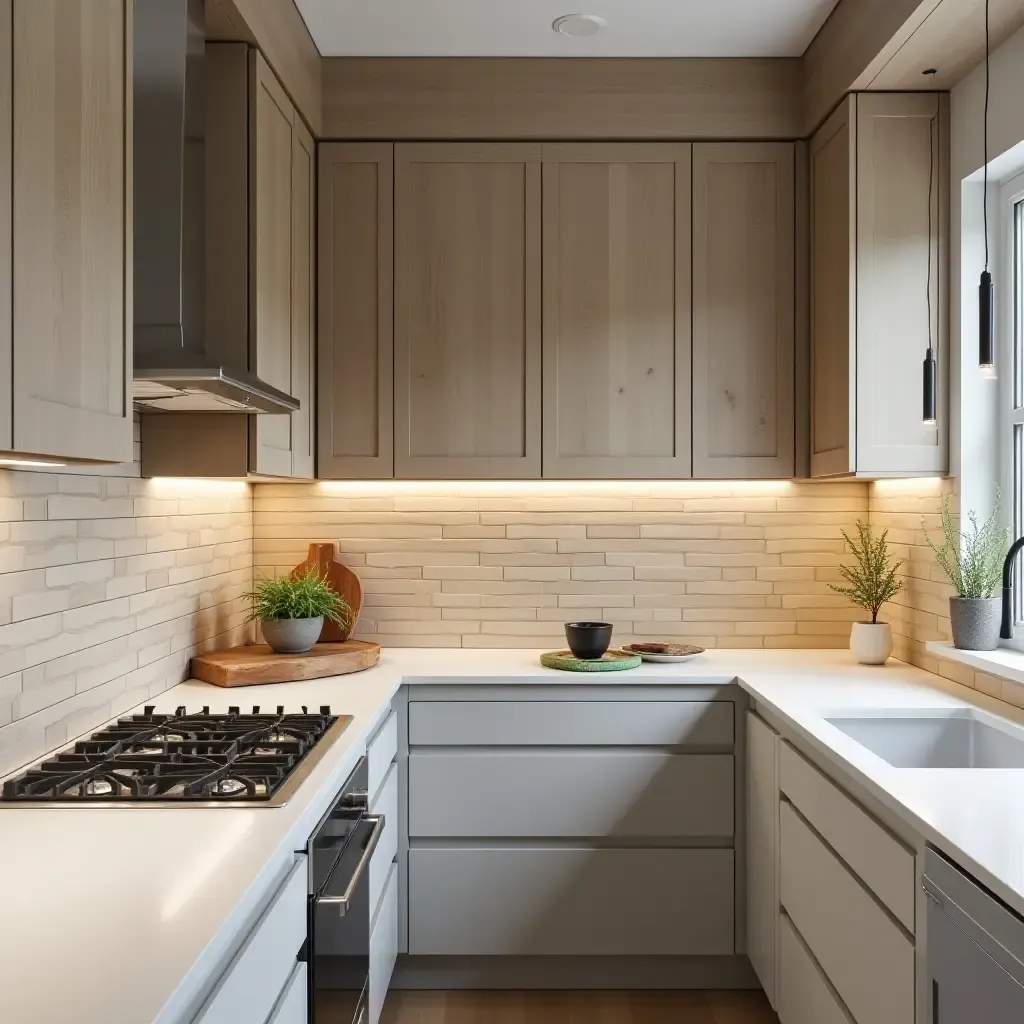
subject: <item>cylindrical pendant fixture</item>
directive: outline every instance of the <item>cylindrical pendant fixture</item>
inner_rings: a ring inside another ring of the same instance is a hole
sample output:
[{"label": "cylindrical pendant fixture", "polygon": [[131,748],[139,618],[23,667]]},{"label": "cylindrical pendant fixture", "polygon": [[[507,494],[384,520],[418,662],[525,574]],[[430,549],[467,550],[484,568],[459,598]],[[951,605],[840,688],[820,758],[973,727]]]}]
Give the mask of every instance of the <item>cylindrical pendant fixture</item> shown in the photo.
[{"label": "cylindrical pendant fixture", "polygon": [[989,271],[985,270],[981,275],[979,287],[979,368],[983,377],[995,377],[994,350],[994,291],[992,277]]},{"label": "cylindrical pendant fixture", "polygon": [[937,398],[937,371],[936,362],[933,351],[930,347],[923,362],[923,400],[922,415],[923,423],[927,426],[936,426],[937,414],[936,408]]}]

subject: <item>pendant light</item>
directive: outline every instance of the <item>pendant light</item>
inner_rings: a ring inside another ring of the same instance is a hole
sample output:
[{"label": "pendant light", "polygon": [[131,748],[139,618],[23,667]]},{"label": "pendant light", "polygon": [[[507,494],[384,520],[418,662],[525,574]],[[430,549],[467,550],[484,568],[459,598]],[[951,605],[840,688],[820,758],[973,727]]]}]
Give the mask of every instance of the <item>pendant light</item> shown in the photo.
[{"label": "pendant light", "polygon": [[989,266],[988,199],[988,121],[990,85],[990,33],[989,18],[990,0],[985,0],[985,83],[983,125],[984,164],[983,169],[983,212],[985,264],[979,283],[979,367],[982,377],[995,377],[994,348],[994,288]]},{"label": "pendant light", "polygon": [[928,347],[923,365],[922,418],[925,426],[935,426],[937,411],[937,367],[933,343],[931,286],[932,280],[932,212],[934,169],[934,134],[935,116],[929,120],[929,172],[927,202],[927,253],[926,297]]}]

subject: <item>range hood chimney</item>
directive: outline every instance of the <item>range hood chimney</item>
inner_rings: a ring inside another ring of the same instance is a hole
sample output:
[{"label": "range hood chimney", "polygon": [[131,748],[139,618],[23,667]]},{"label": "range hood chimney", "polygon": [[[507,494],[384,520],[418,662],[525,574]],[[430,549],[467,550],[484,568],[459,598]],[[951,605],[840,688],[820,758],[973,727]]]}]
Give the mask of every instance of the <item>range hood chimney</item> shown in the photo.
[{"label": "range hood chimney", "polygon": [[206,296],[205,142],[206,110],[204,83],[205,19],[203,0],[135,0],[134,27],[134,402],[147,410],[285,413],[299,408],[299,401],[251,374],[246,366],[222,354],[248,350],[247,339],[214,339],[207,335]]}]

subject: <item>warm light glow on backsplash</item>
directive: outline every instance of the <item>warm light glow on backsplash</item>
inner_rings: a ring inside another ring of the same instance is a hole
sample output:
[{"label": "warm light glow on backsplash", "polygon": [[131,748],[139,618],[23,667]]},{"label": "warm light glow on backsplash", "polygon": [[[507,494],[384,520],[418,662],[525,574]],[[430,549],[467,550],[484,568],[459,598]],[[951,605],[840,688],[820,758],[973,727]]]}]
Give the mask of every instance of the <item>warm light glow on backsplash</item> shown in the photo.
[{"label": "warm light glow on backsplash", "polygon": [[154,477],[147,482],[157,491],[177,496],[242,494],[246,492],[250,485],[247,481],[241,480],[208,479],[194,478],[166,478]]},{"label": "warm light glow on backsplash", "polygon": [[523,496],[551,497],[584,495],[603,496],[679,496],[683,497],[759,495],[784,495],[793,491],[794,483],[788,480],[733,481],[651,480],[468,480],[434,481],[365,480],[361,481],[318,481],[316,487],[324,493],[358,497],[419,495],[484,496]]},{"label": "warm light glow on backsplash", "polygon": [[878,479],[872,482],[872,487],[879,496],[890,496],[895,495],[918,496],[936,495],[943,493],[947,484],[946,478],[938,477],[922,477],[919,478]]}]

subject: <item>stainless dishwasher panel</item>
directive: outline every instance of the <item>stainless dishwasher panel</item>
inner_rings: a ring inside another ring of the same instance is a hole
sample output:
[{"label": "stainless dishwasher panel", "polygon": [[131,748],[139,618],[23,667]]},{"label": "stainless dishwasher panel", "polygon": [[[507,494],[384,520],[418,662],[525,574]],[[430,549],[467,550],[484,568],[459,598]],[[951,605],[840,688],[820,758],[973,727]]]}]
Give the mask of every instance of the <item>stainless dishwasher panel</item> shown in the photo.
[{"label": "stainless dishwasher panel", "polygon": [[927,897],[927,952],[932,1024],[1020,1024],[1024,1019],[1024,921],[979,884],[935,850],[926,849],[923,884]]}]

